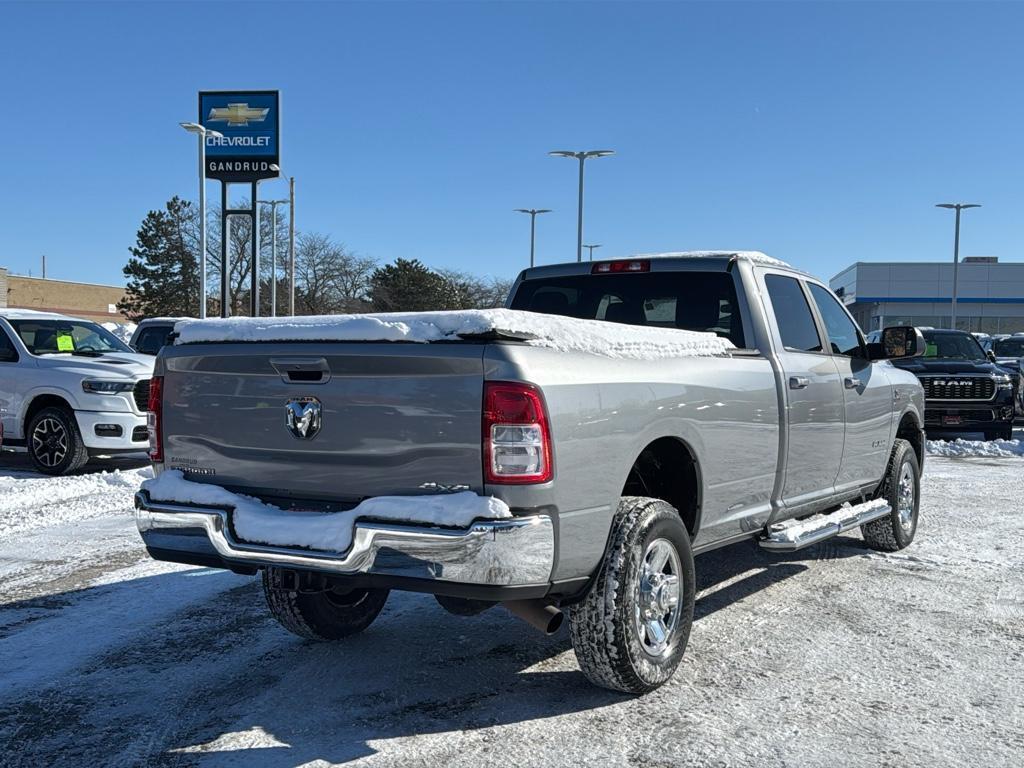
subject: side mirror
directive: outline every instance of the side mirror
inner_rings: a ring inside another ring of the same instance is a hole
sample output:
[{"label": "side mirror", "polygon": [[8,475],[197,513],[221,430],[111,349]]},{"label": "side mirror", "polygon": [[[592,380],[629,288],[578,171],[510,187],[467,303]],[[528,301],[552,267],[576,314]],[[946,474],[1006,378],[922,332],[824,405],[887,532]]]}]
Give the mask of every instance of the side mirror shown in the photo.
[{"label": "side mirror", "polygon": [[915,327],[907,326],[894,326],[885,328],[882,333],[881,344],[884,359],[910,358],[920,356],[924,354],[926,346],[922,333]]},{"label": "side mirror", "polygon": [[986,352],[986,356],[992,363],[996,362],[996,357],[995,353],[991,350],[987,350]]}]

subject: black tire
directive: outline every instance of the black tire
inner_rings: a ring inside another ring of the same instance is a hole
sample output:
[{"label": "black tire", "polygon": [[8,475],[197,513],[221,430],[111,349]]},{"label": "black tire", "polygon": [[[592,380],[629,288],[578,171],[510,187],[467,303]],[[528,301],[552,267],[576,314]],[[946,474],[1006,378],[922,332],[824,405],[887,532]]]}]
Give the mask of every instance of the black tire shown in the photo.
[{"label": "black tire", "polygon": [[1008,425],[996,431],[995,435],[997,439],[1008,440],[1013,440],[1013,429],[1012,425]]},{"label": "black tire", "polygon": [[[602,687],[633,694],[641,694],[656,689],[673,675],[683,656],[692,625],[695,583],[693,559],[689,535],[676,510],[664,500],[641,497],[623,497],[613,520],[610,545],[595,582],[584,600],[570,609],[570,631],[573,647],[582,672],[593,683]],[[652,580],[642,575],[646,564],[658,553],[670,555],[663,569],[656,569],[663,576],[678,568],[676,587],[668,589],[651,588]],[[662,622],[666,643],[660,651],[649,629],[640,629],[645,608],[654,616],[650,622]],[[674,610],[665,608],[673,590],[677,600]]]},{"label": "black tire", "polygon": [[267,567],[262,574],[264,593],[270,611],[282,626],[294,634],[307,639],[323,641],[334,641],[359,633],[368,627],[383,609],[389,593],[387,589],[354,589],[346,592],[330,591],[307,593],[286,589],[281,586],[279,570]]},{"label": "black tire", "polygon": [[30,458],[36,470],[47,475],[67,475],[80,469],[89,461],[89,455],[81,436],[74,414],[67,408],[53,406],[43,408],[30,419],[26,432],[26,442]]},{"label": "black tire", "polygon": [[[876,497],[886,500],[892,508],[890,515],[862,526],[861,530],[866,544],[871,548],[879,551],[892,552],[900,550],[910,545],[914,539],[918,522],[920,499],[920,470],[918,460],[910,443],[906,440],[896,439],[882,485]],[[903,484],[904,479],[909,480],[909,487],[913,495],[908,504],[906,496],[908,486]]]}]

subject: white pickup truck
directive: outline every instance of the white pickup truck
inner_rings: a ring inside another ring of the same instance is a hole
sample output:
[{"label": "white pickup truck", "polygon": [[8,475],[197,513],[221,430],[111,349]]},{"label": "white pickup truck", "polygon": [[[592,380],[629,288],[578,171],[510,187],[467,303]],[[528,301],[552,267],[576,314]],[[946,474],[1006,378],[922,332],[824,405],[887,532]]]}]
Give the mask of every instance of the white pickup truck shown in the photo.
[{"label": "white pickup truck", "polygon": [[79,470],[92,457],[145,451],[148,445],[146,411],[153,368],[153,357],[136,353],[97,323],[53,313],[8,309],[0,310],[0,404],[5,448],[26,448],[37,471],[58,476]]}]

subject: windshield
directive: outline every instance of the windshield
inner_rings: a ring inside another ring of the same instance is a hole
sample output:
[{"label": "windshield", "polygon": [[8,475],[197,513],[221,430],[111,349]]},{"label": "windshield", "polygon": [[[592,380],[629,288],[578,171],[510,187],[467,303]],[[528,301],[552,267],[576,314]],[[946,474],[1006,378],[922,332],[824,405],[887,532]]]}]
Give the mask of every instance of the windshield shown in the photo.
[{"label": "windshield", "polygon": [[945,332],[923,331],[926,347],[924,357],[932,359],[955,359],[975,361],[983,361],[987,359],[981,347],[975,338],[967,333]]},{"label": "windshield", "polygon": [[1024,338],[1012,338],[998,340],[993,343],[992,349],[997,357],[1024,357]]},{"label": "windshield", "polygon": [[30,353],[36,355],[65,353],[89,356],[112,352],[132,352],[130,348],[110,333],[95,323],[73,320],[28,320],[10,319],[10,323]]}]

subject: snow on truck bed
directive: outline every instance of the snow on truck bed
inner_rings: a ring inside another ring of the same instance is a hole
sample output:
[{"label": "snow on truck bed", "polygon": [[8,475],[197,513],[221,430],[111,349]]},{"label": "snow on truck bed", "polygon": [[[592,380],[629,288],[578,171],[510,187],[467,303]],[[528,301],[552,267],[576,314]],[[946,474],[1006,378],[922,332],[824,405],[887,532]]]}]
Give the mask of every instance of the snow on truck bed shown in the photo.
[{"label": "snow on truck bed", "polygon": [[636,326],[505,309],[432,312],[363,314],[266,318],[238,318],[184,321],[176,325],[178,345],[209,342],[344,342],[355,341],[428,343],[494,335],[521,341],[531,345],[567,352],[585,352],[613,358],[650,359],[719,355],[734,347],[731,342],[714,334],[675,329]]},{"label": "snow on truck bed", "polygon": [[512,516],[508,506],[502,501],[492,497],[484,497],[468,491],[448,494],[409,496],[382,496],[364,500],[351,510],[333,513],[285,511],[251,497],[236,494],[216,485],[197,483],[186,480],[180,470],[167,470],[154,479],[145,481],[142,486],[155,501],[233,508],[232,522],[237,535],[246,542],[288,547],[301,547],[324,552],[345,552],[351,543],[354,524],[359,519],[385,520],[448,527],[467,528],[474,520],[508,518]]}]

